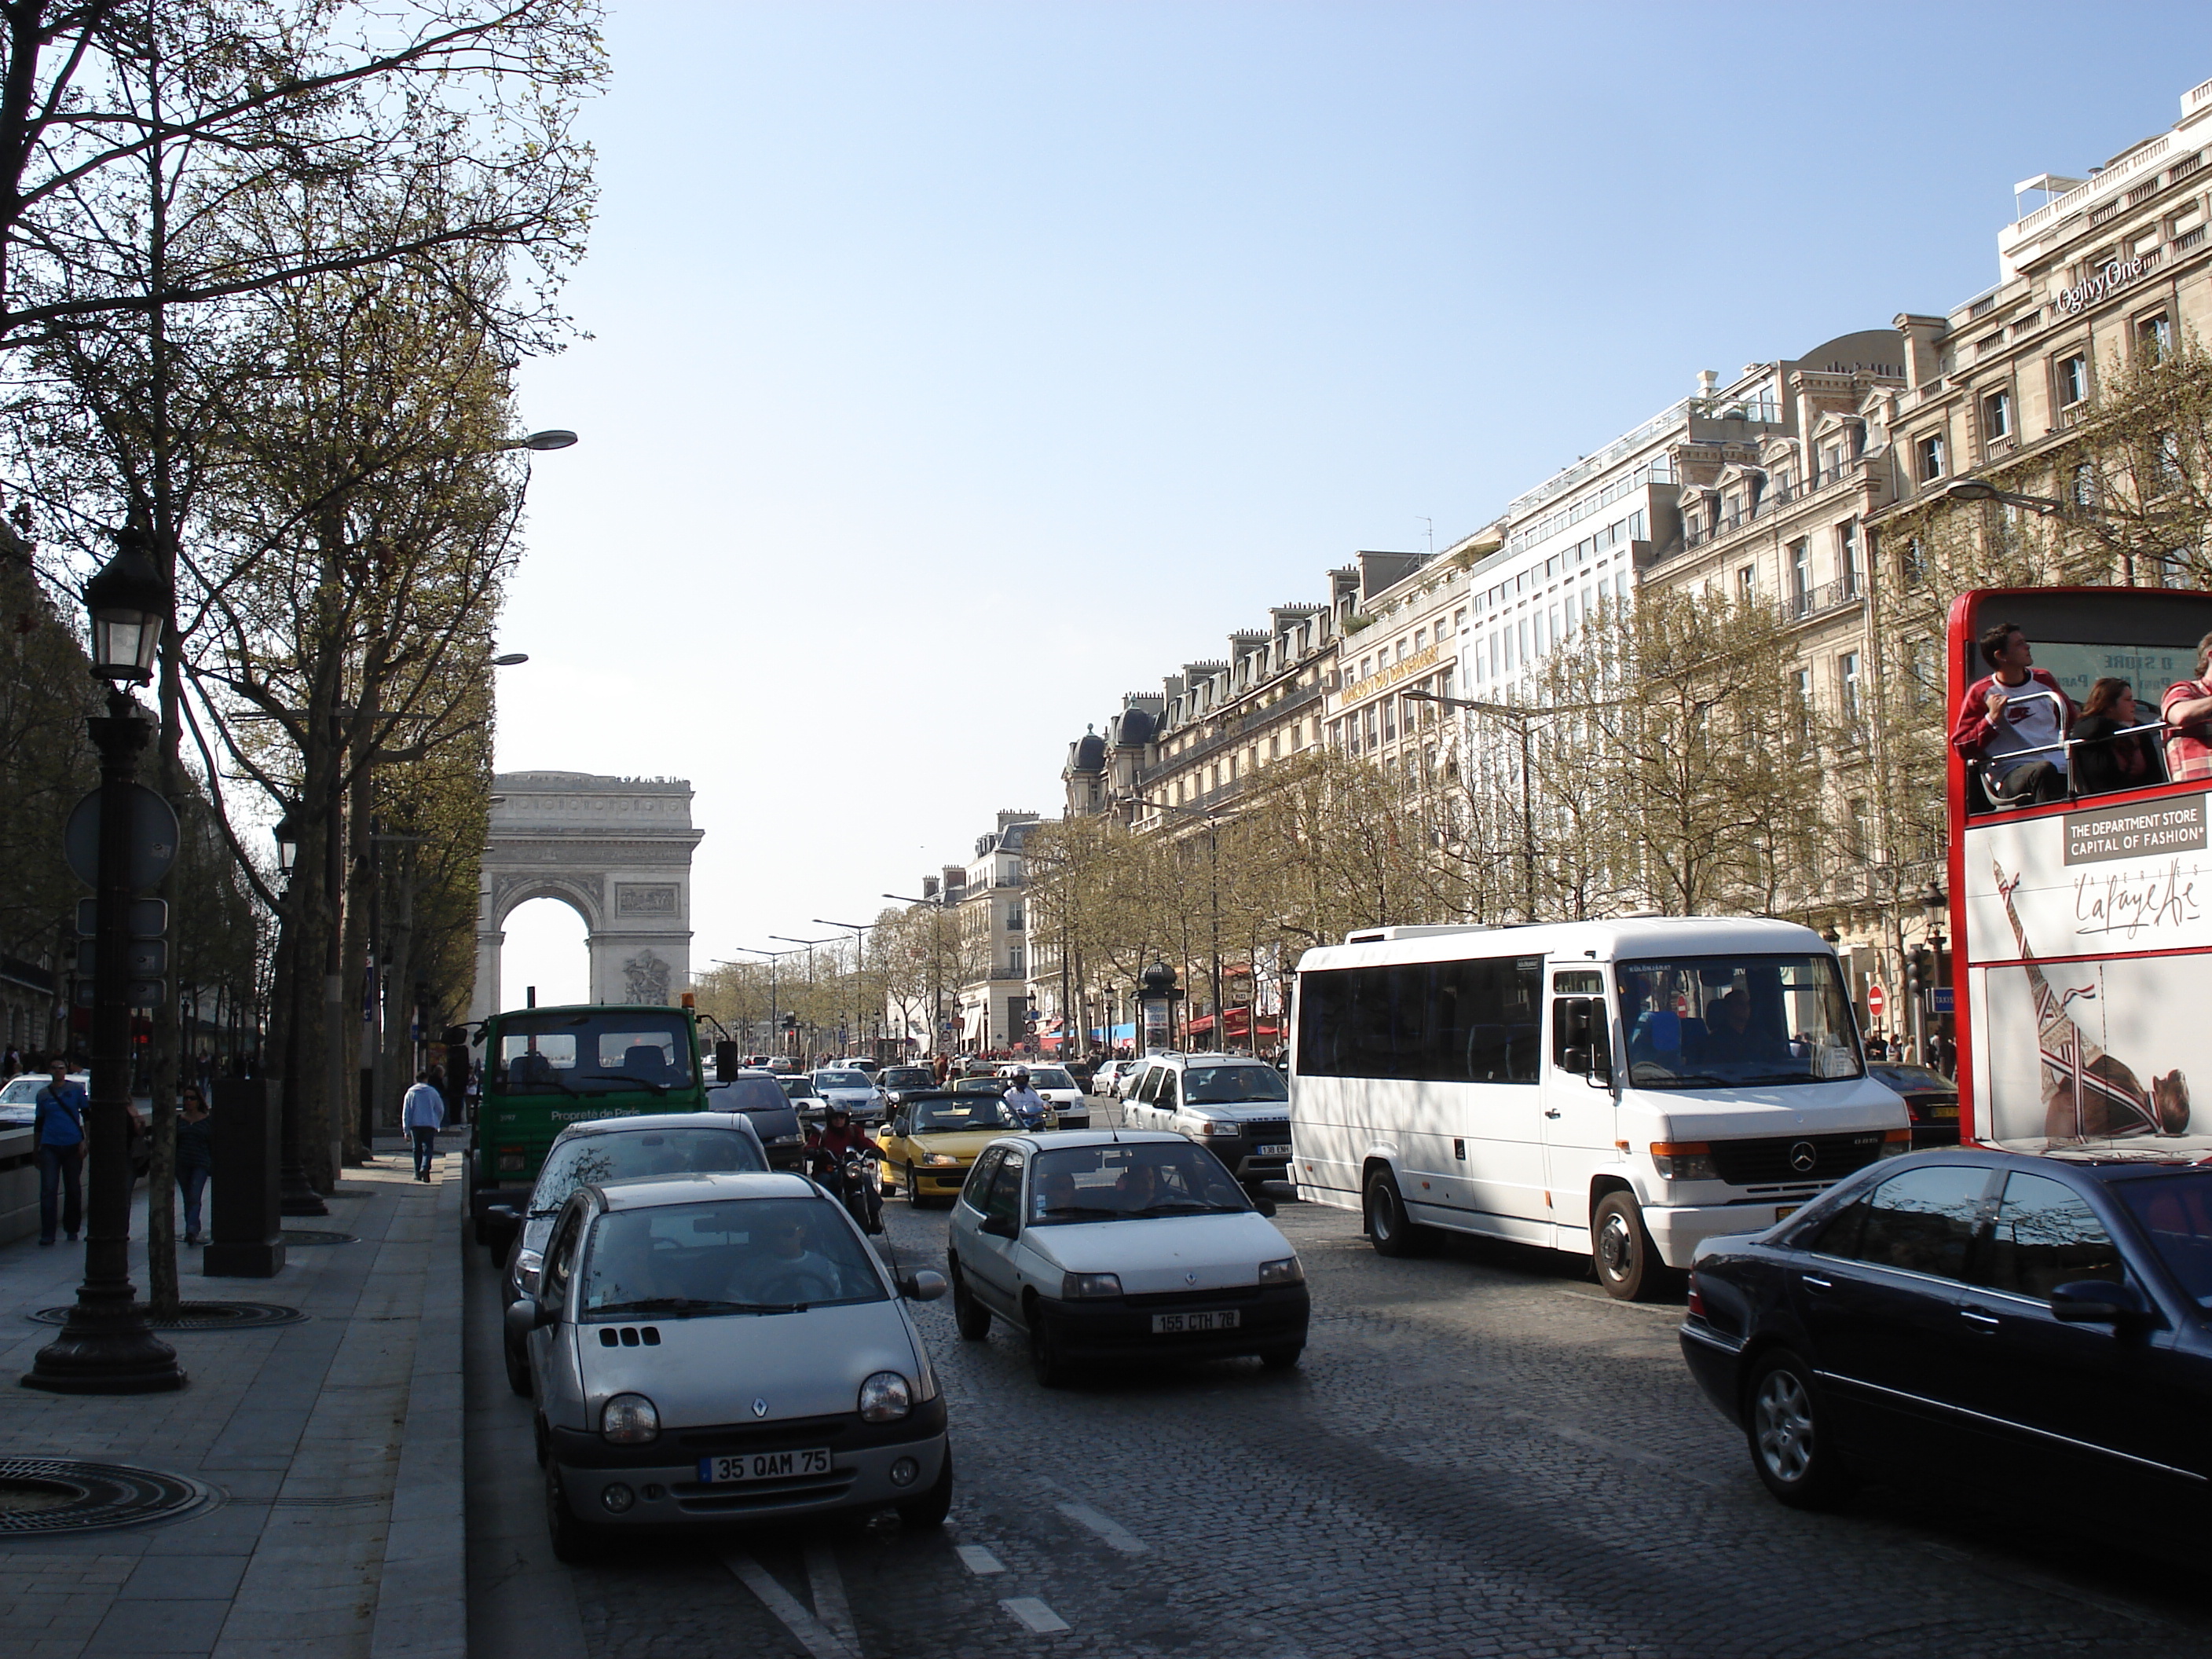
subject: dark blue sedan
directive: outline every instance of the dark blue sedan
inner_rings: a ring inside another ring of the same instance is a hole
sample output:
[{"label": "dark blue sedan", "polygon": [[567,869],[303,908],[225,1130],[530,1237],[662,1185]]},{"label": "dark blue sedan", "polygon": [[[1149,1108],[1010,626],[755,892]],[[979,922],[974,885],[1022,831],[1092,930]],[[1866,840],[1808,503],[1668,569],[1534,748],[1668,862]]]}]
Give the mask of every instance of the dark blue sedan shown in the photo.
[{"label": "dark blue sedan", "polygon": [[1761,1235],[1711,1240],[1693,1268],[1680,1344],[1693,1374],[1721,1412],[1745,1431],[1756,1474],[1781,1502],[1813,1508],[1837,1500],[1860,1474],[1994,1473],[2098,1501],[2173,1500],[2202,1508],[2212,1484],[2212,1169],[2145,1147],[2142,1154],[2028,1156],[1966,1149],[1924,1152],[1867,1169]]}]

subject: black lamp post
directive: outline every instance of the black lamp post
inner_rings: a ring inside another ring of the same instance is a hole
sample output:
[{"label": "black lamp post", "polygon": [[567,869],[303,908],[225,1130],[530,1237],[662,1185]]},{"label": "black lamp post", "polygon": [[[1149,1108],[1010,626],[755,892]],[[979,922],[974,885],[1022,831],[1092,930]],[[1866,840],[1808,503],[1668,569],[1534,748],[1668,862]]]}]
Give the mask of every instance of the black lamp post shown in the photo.
[{"label": "black lamp post", "polygon": [[[306,1170],[305,1128],[299,1101],[299,1026],[301,1015],[296,932],[286,953],[290,970],[283,975],[288,1000],[281,1064],[286,1104],[281,1116],[280,1214],[305,1218],[328,1214],[328,1207],[310,1181]],[[291,884],[301,848],[301,806],[287,805],[273,830],[288,907],[293,903]]]},{"label": "black lamp post", "polygon": [[154,730],[152,720],[125,687],[149,682],[172,601],[169,588],[148,552],[148,537],[134,526],[118,533],[118,550],[87,586],[93,675],[109,683],[106,714],[87,722],[100,760],[100,813],[97,857],[85,1277],[61,1335],[40,1351],[22,1384],[48,1391],[85,1394],[135,1394],[179,1390],[187,1381],[173,1349],[154,1336],[129,1272],[131,1064],[128,953],[136,765]]}]

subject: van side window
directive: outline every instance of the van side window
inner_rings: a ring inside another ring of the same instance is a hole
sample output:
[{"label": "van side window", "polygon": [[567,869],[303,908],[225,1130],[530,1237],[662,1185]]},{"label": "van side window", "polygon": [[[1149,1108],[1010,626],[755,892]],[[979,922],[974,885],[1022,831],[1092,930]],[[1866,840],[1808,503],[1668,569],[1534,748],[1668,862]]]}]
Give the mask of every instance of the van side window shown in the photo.
[{"label": "van side window", "polygon": [[1320,971],[1301,975],[1297,1037],[1298,1068],[1306,1075],[1417,1080],[1534,1084],[1540,1073],[1541,957],[1478,959]]}]

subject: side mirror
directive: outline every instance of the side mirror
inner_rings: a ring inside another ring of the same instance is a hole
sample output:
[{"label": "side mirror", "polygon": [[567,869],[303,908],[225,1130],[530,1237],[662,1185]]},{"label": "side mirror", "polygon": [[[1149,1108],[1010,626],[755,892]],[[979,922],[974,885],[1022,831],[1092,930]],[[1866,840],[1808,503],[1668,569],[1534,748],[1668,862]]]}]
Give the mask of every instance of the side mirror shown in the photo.
[{"label": "side mirror", "polygon": [[506,1310],[504,1321],[509,1336],[519,1344],[532,1331],[557,1323],[562,1316],[559,1303],[544,1301],[526,1295],[509,1305]]},{"label": "side mirror", "polygon": [[947,1290],[947,1282],[945,1276],[933,1270],[923,1269],[899,1280],[900,1294],[906,1299],[922,1302],[933,1301],[942,1297]]},{"label": "side mirror", "polygon": [[2152,1311],[2139,1291],[2130,1285],[2097,1280],[2083,1280],[2057,1286],[2049,1297],[2054,1317],[2063,1323],[2110,1324],[2117,1328],[2131,1328],[2151,1322]]},{"label": "side mirror", "polygon": [[1277,1206],[1273,1199],[1262,1193],[1248,1194],[1256,1212],[1264,1217],[1272,1218],[1277,1214]]},{"label": "side mirror", "polygon": [[1012,1240],[1018,1236],[1018,1226],[1014,1219],[1002,1216],[988,1216],[981,1223],[979,1231],[987,1235]]}]

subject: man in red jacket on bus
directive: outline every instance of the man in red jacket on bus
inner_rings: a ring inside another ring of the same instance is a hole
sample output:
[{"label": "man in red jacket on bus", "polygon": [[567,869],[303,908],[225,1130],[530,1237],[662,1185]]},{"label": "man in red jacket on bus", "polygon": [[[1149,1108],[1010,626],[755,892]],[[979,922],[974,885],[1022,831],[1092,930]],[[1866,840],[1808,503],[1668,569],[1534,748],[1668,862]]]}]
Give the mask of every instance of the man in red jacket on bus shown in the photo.
[{"label": "man in red jacket on bus", "polygon": [[1994,804],[2011,805],[2061,800],[2067,795],[2066,737],[2076,718],[2074,706],[2050,672],[2033,666],[2031,647],[2017,624],[2002,623],[1987,629],[1978,642],[1979,651],[1993,671],[1968,687],[1951,731],[1951,743],[1963,757],[1984,761],[1985,785]]}]

